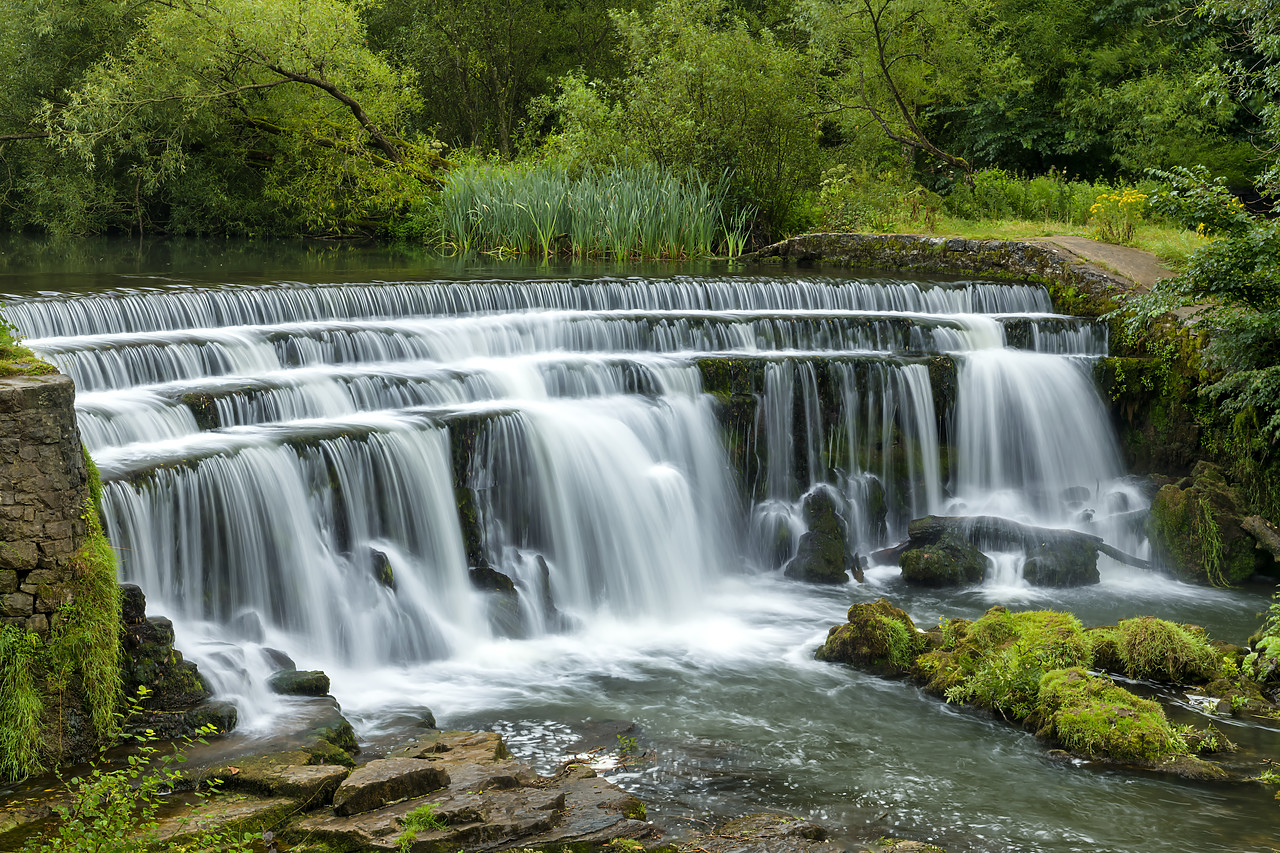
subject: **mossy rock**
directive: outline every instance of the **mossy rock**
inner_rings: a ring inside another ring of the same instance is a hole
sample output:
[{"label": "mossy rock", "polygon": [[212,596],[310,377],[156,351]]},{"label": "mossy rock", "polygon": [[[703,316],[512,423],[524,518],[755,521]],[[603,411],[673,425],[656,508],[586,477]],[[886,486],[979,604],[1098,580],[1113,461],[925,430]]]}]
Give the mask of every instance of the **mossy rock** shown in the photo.
[{"label": "mossy rock", "polygon": [[1263,555],[1255,547],[1255,541],[1240,524],[1247,513],[1244,502],[1234,488],[1227,484],[1221,468],[1202,461],[1196,465],[1190,478],[1175,484],[1165,484],[1153,497],[1146,529],[1158,561],[1185,582],[1218,585],[1236,585],[1249,579],[1260,567]]},{"label": "mossy rock", "polygon": [[1137,696],[1105,678],[1090,675],[1080,667],[1049,671],[1041,679],[1038,717],[1041,724],[1038,734],[1053,739],[1072,752],[1094,758],[1149,763],[1162,763],[1173,758],[1190,756],[1186,742],[1174,728],[1157,703]]},{"label": "mossy rock", "polygon": [[874,602],[855,604],[848,610],[848,624],[832,626],[823,646],[818,649],[814,657],[821,661],[847,663],[874,674],[885,675],[903,675],[910,672],[915,657],[924,647],[924,640],[907,614],[883,597]]},{"label": "mossy rock", "polygon": [[832,487],[821,485],[806,493],[803,503],[803,514],[807,529],[801,538],[796,555],[785,566],[784,573],[786,577],[811,583],[842,584],[848,582],[850,570],[861,580],[855,559],[849,548],[846,522],[839,510],[840,498]]},{"label": "mossy rock", "polygon": [[1202,684],[1210,682],[1217,676],[1220,664],[1220,656],[1209,643],[1202,629],[1195,626],[1186,626],[1151,617],[1139,617],[1120,621],[1115,630],[1116,646],[1125,676],[1184,684]]},{"label": "mossy rock", "polygon": [[903,581],[916,586],[939,587],[955,586],[982,583],[991,562],[978,548],[963,538],[951,532],[944,532],[933,543],[908,549],[900,557]]},{"label": "mossy rock", "polygon": [[1015,720],[1024,718],[1034,712],[1041,677],[1048,670],[1071,666],[1089,667],[1092,662],[1092,643],[1079,621],[1071,614],[1052,611],[1030,611],[1012,613],[1001,607],[994,607],[972,624],[957,620],[942,626],[944,641],[941,646],[917,657],[914,670],[916,677],[925,682],[928,691],[947,696],[949,701],[970,702]]},{"label": "mossy rock", "polygon": [[301,671],[295,670],[281,670],[273,674],[268,681],[268,685],[273,692],[281,695],[318,697],[328,695],[330,688],[330,678],[322,671]]}]

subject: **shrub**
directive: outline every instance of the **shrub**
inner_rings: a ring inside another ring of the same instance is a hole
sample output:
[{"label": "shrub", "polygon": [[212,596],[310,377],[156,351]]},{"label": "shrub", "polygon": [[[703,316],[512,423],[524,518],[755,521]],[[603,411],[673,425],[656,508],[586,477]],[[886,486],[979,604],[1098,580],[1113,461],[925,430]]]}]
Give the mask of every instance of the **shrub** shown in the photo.
[{"label": "shrub", "polygon": [[1134,188],[1100,193],[1090,209],[1091,220],[1099,240],[1110,243],[1128,244],[1132,241],[1135,228],[1143,219],[1147,206],[1148,196]]}]

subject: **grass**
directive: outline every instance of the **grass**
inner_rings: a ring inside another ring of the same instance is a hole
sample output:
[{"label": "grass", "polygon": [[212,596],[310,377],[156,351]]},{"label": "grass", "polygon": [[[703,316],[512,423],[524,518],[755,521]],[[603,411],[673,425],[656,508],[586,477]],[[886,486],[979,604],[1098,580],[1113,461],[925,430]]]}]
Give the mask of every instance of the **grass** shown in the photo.
[{"label": "grass", "polygon": [[405,853],[412,849],[418,832],[431,832],[444,830],[447,825],[437,812],[439,803],[426,803],[413,809],[405,815],[401,822],[404,827],[404,832],[396,839],[397,849]]},{"label": "grass", "polygon": [[710,183],[691,170],[680,174],[652,164],[571,175],[565,168],[547,164],[530,165],[476,165],[455,171],[446,177],[435,208],[440,246],[459,255],[486,253],[502,256],[532,255],[546,258],[563,255],[579,258],[674,259],[709,257],[720,251],[731,256],[742,253],[750,212],[729,210],[727,176]]}]

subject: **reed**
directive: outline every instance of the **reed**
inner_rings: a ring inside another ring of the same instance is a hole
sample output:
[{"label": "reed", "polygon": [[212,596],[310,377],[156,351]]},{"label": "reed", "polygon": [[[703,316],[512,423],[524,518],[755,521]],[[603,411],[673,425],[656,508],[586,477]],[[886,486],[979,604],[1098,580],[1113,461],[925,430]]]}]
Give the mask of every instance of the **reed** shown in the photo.
[{"label": "reed", "polygon": [[572,178],[564,167],[541,164],[534,166],[483,166],[460,169],[446,178],[437,204],[441,246],[456,254],[490,253],[625,259],[652,258],[674,259],[742,254],[748,230],[750,210],[729,211],[728,174],[711,183],[692,170],[680,174],[653,164],[615,167],[606,171],[587,170]]}]

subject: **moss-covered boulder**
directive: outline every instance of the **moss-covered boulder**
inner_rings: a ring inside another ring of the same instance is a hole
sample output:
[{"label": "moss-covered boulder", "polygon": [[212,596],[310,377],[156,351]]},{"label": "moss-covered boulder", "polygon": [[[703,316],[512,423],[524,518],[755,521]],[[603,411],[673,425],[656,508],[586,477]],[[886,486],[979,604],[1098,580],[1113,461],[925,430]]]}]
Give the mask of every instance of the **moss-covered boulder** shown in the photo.
[{"label": "moss-covered boulder", "polygon": [[823,646],[818,649],[815,656],[818,660],[851,664],[874,674],[887,675],[903,675],[911,670],[914,658],[924,647],[924,640],[911,619],[903,610],[895,607],[886,599],[881,598],[874,602],[854,604],[849,610],[847,624],[832,627]]},{"label": "moss-covered boulder", "polygon": [[1105,678],[1090,675],[1080,667],[1048,671],[1041,679],[1039,693],[1039,735],[1050,738],[1072,752],[1089,757],[1157,764],[1189,754],[1186,742],[1169,721],[1158,703],[1137,696]]},{"label": "moss-covered boulder", "polygon": [[803,514],[807,529],[800,539],[797,553],[785,566],[784,573],[787,577],[812,583],[835,584],[848,583],[850,571],[861,580],[859,566],[849,547],[847,523],[840,513],[840,497],[830,486],[819,485],[806,494],[803,501]]},{"label": "moss-covered boulder", "polygon": [[328,695],[330,688],[330,678],[322,671],[301,671],[294,669],[286,669],[275,672],[268,680],[268,685],[273,692],[282,695],[318,697]]},{"label": "moss-covered boulder", "polygon": [[900,557],[903,580],[912,585],[932,587],[960,586],[981,583],[985,578],[991,562],[980,550],[965,539],[951,532],[946,532],[930,543],[908,548]]},{"label": "moss-covered boulder", "polygon": [[1096,584],[1101,580],[1097,565],[1098,549],[1086,537],[1055,537],[1052,542],[1036,543],[1027,549],[1023,570],[1023,578],[1033,586],[1056,588],[1065,588]]},{"label": "moss-covered boulder", "polygon": [[921,655],[916,661],[915,672],[931,692],[945,695],[948,700],[975,704],[1013,720],[1021,720],[1034,712],[1043,674],[1053,669],[1075,666],[1088,667],[1092,662],[1092,645],[1080,622],[1071,614],[1052,611],[1029,611],[1012,613],[1001,607],[993,607],[977,621],[943,627],[949,638],[941,646]]},{"label": "moss-covered boulder", "polygon": [[1157,561],[1185,582],[1219,585],[1239,584],[1252,576],[1270,556],[1256,548],[1256,541],[1241,525],[1246,514],[1244,502],[1234,487],[1228,484],[1221,469],[1209,462],[1199,462],[1195,467],[1190,478],[1161,487],[1153,498],[1148,519],[1147,530]]},{"label": "moss-covered boulder", "polygon": [[1208,640],[1203,630],[1197,626],[1181,625],[1152,617],[1138,617],[1121,621],[1114,627],[1093,629],[1088,633],[1094,649],[1096,667],[1134,678],[1185,684],[1204,684],[1215,680],[1222,659]]}]

